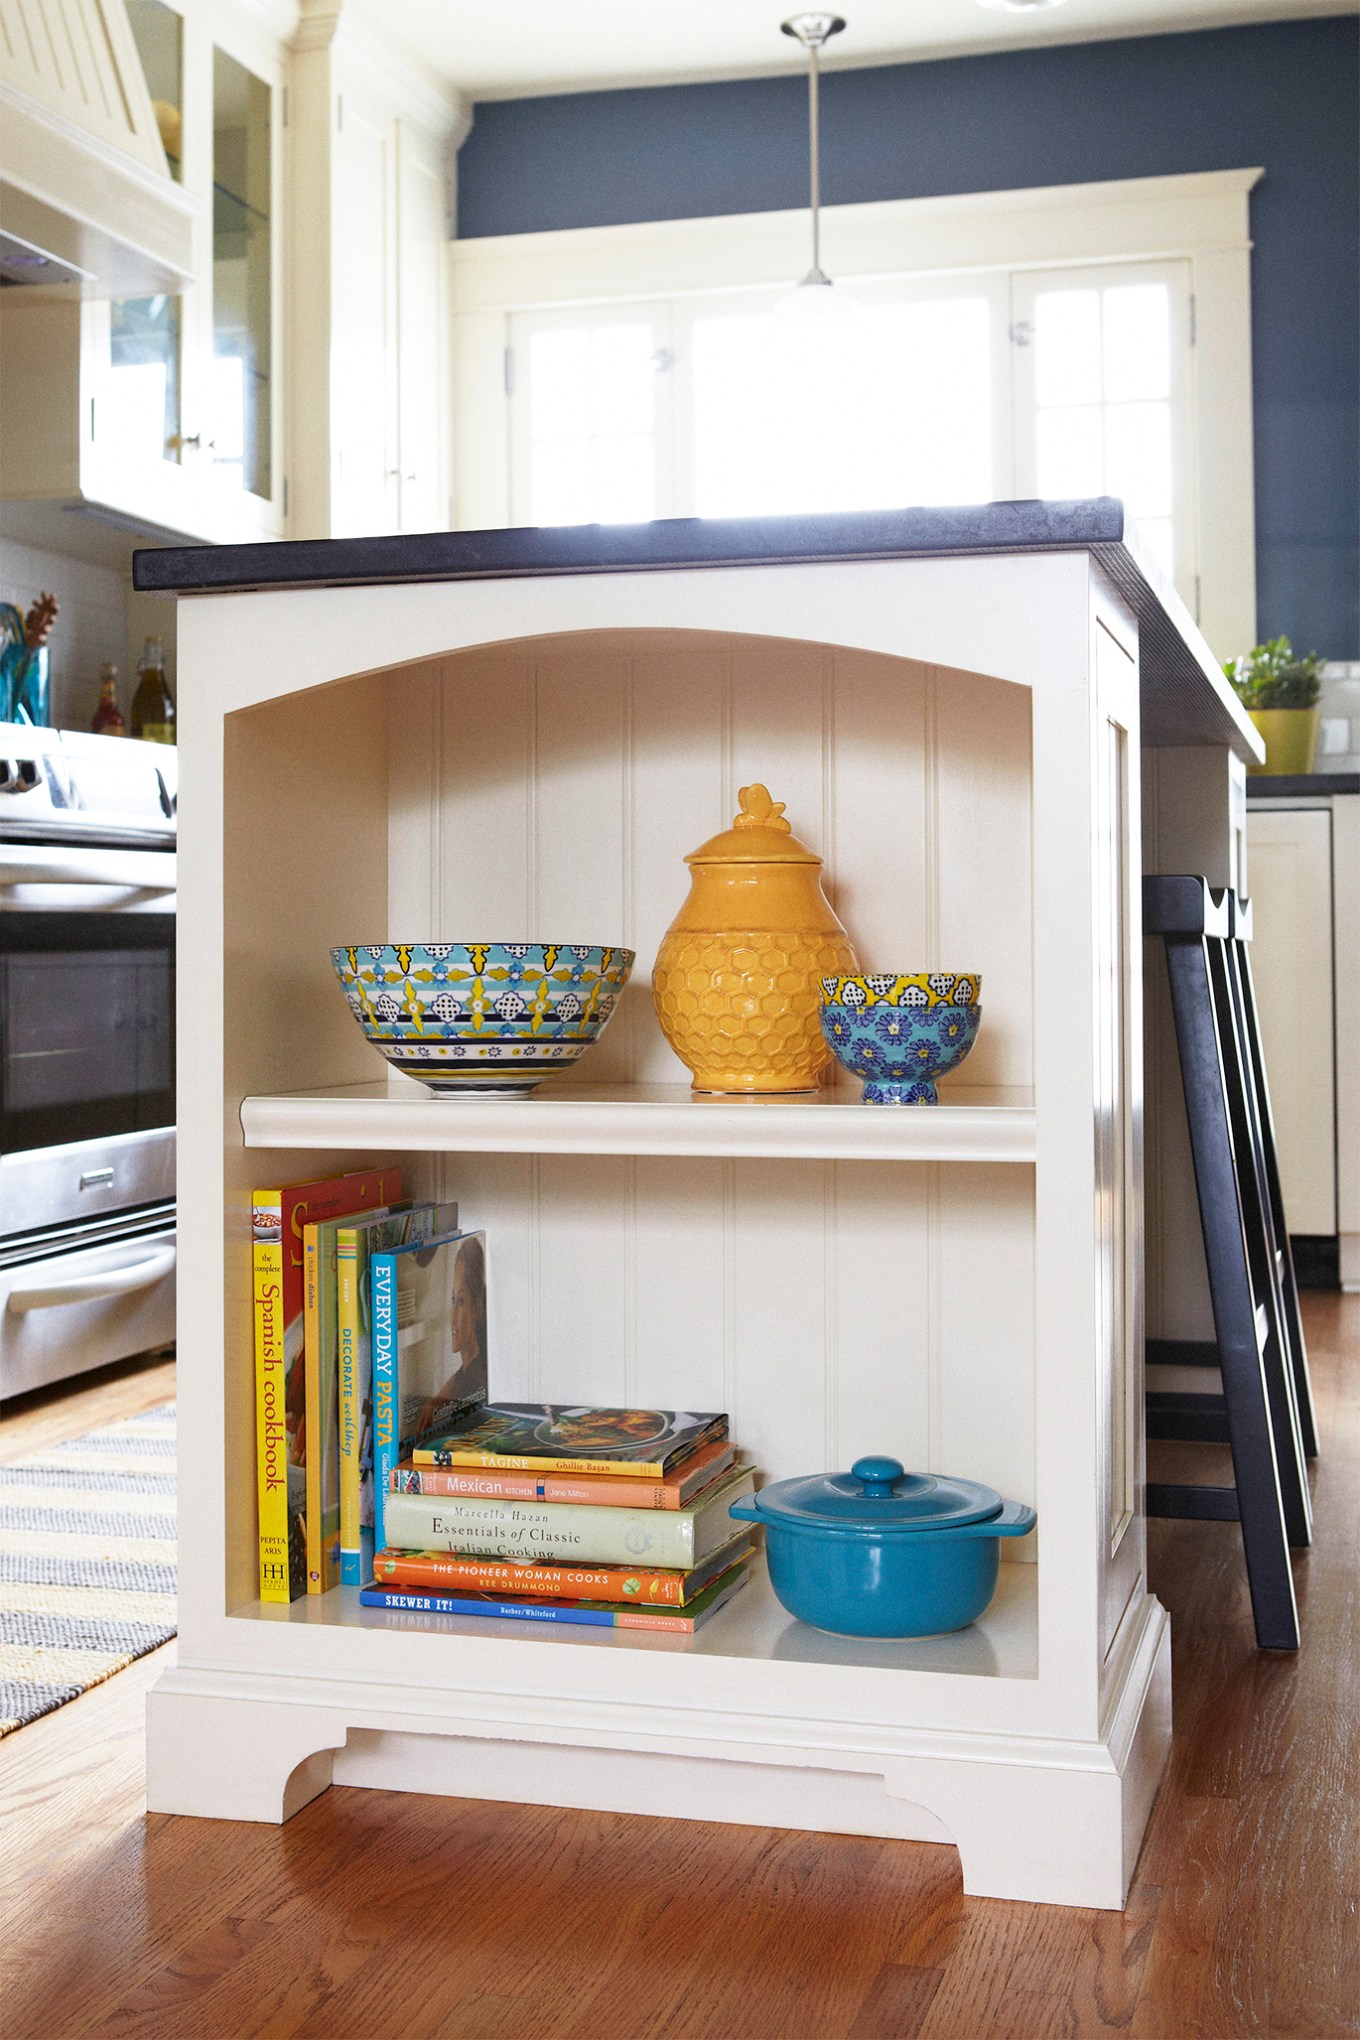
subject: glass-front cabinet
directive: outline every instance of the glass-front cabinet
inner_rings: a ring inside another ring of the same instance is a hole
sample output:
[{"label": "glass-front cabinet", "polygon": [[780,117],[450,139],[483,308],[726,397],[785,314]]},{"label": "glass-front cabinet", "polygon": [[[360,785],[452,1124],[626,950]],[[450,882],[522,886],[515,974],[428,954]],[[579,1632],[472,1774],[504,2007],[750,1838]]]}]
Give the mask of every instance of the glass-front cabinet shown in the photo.
[{"label": "glass-front cabinet", "polygon": [[183,293],[86,306],[92,403],[82,406],[82,432],[88,436],[88,480],[99,498],[173,530],[219,540],[280,536],[284,530],[279,367],[280,343],[282,52],[248,17],[185,0],[128,0],[129,19],[144,67],[169,170],[196,202],[194,284]]}]

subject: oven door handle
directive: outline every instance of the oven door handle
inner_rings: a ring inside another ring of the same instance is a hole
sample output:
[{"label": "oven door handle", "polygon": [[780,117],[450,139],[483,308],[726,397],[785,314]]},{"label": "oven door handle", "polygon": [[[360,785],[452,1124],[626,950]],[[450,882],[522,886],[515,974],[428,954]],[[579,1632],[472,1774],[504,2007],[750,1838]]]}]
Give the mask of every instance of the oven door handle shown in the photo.
[{"label": "oven door handle", "polygon": [[32,846],[6,843],[0,851],[0,884],[11,885],[36,883],[101,884],[168,893],[176,890],[176,856],[174,851],[104,850],[96,848]]},{"label": "oven door handle", "polygon": [[[34,1282],[10,1289],[7,1306],[10,1312],[20,1313],[125,1294],[151,1287],[173,1271],[176,1264],[176,1246],[172,1241],[132,1264],[110,1270]],[[58,1264],[50,1262],[44,1265],[50,1270]]]}]

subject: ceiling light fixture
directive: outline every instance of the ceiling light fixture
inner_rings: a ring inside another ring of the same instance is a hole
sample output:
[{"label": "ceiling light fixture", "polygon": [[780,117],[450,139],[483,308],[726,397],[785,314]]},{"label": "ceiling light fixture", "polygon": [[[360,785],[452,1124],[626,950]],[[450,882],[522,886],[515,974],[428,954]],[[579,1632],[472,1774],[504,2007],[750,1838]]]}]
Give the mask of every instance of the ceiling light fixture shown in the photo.
[{"label": "ceiling light fixture", "polygon": [[821,11],[798,14],[781,23],[782,32],[798,41],[809,54],[808,91],[809,171],[812,242],[812,266],[793,291],[777,301],[775,316],[784,321],[836,321],[855,317],[859,309],[855,301],[839,290],[820,264],[819,83],[819,54],[828,40],[847,26],[843,17]]},{"label": "ceiling light fixture", "polygon": [[992,11],[1014,12],[1027,14],[1046,10],[1063,4],[1063,0],[978,0],[978,4]]}]

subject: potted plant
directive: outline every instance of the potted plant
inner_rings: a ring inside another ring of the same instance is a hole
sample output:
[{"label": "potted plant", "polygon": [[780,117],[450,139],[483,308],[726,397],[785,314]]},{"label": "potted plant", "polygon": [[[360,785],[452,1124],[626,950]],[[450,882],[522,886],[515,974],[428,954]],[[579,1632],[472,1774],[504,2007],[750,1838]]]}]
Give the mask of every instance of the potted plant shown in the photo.
[{"label": "potted plant", "polygon": [[1317,743],[1323,658],[1314,652],[1304,656],[1294,654],[1288,637],[1282,635],[1225,664],[1224,672],[1267,746],[1264,764],[1248,767],[1249,771],[1273,775],[1303,775],[1313,771]]}]

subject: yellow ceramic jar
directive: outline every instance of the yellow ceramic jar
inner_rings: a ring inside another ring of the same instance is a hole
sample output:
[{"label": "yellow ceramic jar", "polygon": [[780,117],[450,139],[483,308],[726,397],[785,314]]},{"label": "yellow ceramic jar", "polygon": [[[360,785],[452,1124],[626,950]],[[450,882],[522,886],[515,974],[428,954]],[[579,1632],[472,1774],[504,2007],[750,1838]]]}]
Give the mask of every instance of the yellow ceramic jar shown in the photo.
[{"label": "yellow ceramic jar", "polygon": [[782,809],[758,783],[740,791],[741,811],[731,826],[684,859],[692,873],[690,893],[662,942],[653,974],[653,996],[661,1027],[670,1046],[692,1072],[694,1090],[728,1094],[798,1093],[816,1089],[832,1057],[820,1024],[819,978],[858,970],[852,947],[821,887],[822,860],[792,834]]}]

